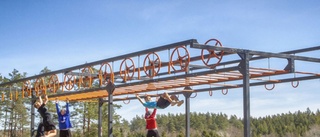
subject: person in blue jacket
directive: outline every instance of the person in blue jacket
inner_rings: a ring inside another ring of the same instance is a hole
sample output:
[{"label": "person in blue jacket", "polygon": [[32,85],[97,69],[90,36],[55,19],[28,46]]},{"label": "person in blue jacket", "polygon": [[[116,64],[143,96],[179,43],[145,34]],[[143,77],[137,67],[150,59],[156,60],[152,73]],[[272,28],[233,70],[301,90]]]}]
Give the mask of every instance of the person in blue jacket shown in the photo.
[{"label": "person in blue jacket", "polygon": [[59,126],[59,136],[62,137],[71,137],[71,133],[70,128],[72,128],[72,126],[70,120],[69,104],[69,100],[67,97],[66,104],[66,109],[61,109],[60,111],[58,103],[58,99],[56,97],[56,108],[58,116]]}]

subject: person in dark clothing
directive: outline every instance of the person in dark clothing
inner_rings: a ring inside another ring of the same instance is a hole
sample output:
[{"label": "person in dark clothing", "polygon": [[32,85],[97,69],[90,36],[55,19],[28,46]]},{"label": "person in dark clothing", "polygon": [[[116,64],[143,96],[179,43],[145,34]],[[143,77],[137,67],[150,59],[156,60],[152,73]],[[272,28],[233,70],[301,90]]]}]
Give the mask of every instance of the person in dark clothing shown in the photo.
[{"label": "person in dark clothing", "polygon": [[43,120],[42,121],[43,124],[45,137],[51,137],[55,136],[57,132],[54,124],[52,121],[52,117],[50,113],[49,113],[47,108],[45,106],[48,101],[48,98],[46,94],[44,100],[42,100],[41,96],[39,96],[39,100],[34,103],[34,107],[38,109],[38,111],[40,114]]},{"label": "person in dark clothing", "polygon": [[71,137],[71,133],[70,128],[72,128],[72,126],[70,120],[69,104],[69,100],[67,97],[66,104],[66,109],[61,109],[60,111],[58,103],[58,99],[56,97],[56,108],[58,116],[59,124],[59,131],[60,129],[59,136],[62,137]]}]

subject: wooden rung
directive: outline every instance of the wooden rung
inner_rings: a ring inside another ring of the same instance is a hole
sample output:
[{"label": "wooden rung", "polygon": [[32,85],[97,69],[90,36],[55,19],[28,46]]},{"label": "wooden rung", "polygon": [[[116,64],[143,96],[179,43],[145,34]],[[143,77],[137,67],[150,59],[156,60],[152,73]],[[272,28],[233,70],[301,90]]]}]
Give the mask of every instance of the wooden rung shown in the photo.
[{"label": "wooden rung", "polygon": [[277,72],[263,72],[262,75],[269,74],[275,74]]},{"label": "wooden rung", "polygon": [[238,85],[231,84],[227,84],[217,83],[211,83],[210,85],[224,86],[227,87],[238,87]]},{"label": "wooden rung", "polygon": [[319,76],[320,74],[320,73],[316,73],[306,72],[296,71],[296,73],[303,74],[307,74]]}]

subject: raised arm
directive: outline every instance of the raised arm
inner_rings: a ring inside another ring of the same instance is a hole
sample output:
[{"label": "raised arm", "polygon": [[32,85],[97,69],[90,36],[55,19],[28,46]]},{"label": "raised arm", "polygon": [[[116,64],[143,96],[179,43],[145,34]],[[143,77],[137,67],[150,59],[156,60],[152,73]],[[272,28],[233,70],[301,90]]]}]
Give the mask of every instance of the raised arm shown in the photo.
[{"label": "raised arm", "polygon": [[48,100],[48,96],[46,94],[45,97],[43,101],[43,104],[47,104]]},{"label": "raised arm", "polygon": [[69,98],[66,98],[66,114],[69,114]]},{"label": "raised arm", "polygon": [[43,102],[43,101],[41,96],[39,96],[39,102],[42,106]]},{"label": "raised arm", "polygon": [[55,101],[57,114],[60,115],[60,110],[58,104],[58,98],[56,98]]},{"label": "raised arm", "polygon": [[137,93],[136,95],[137,99],[142,103],[140,104],[144,104],[144,102]]},{"label": "raised arm", "polygon": [[149,116],[153,118],[154,117],[155,117],[157,109],[154,109],[151,115]]}]

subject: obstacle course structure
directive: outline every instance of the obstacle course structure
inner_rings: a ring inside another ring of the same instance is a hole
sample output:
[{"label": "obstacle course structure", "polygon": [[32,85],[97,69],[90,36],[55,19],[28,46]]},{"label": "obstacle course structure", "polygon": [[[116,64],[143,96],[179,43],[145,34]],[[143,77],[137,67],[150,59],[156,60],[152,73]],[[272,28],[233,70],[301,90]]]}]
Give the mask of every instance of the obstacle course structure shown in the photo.
[{"label": "obstacle course structure", "polygon": [[[291,82],[292,87],[297,88],[300,81],[320,78],[320,74],[306,68],[303,70],[296,70],[297,65],[303,65],[303,63],[312,63],[316,65],[320,64],[320,58],[314,57],[299,56],[295,54],[319,50],[320,46],[278,53],[265,52],[242,49],[224,47],[220,41],[216,39],[211,39],[200,45],[195,38],[188,40],[149,49],[93,62],[25,78],[5,83],[1,83],[2,90],[8,90],[9,86],[18,83],[22,83],[23,87],[14,87],[17,92],[15,93],[16,98],[23,97],[27,97],[32,98],[32,93],[36,96],[44,94],[48,94],[51,101],[57,98],[62,100],[68,97],[70,101],[84,101],[96,99],[99,101],[99,109],[103,102],[108,102],[109,119],[109,136],[112,136],[112,109],[114,101],[122,101],[128,104],[132,99],[136,99],[135,94],[158,94],[158,91],[165,91],[171,94],[183,94],[185,98],[186,122],[186,136],[190,136],[190,119],[189,115],[190,109],[190,98],[195,96],[200,92],[208,92],[211,97],[213,91],[221,91],[224,95],[228,94],[228,89],[239,88],[243,88],[244,137],[250,137],[250,86],[265,86],[266,90],[272,90],[276,84],[281,83]],[[99,126],[101,126],[101,108],[99,110]],[[276,63],[270,62],[271,58]],[[271,63],[275,64],[271,69]],[[5,99],[4,94],[1,99]]]}]

